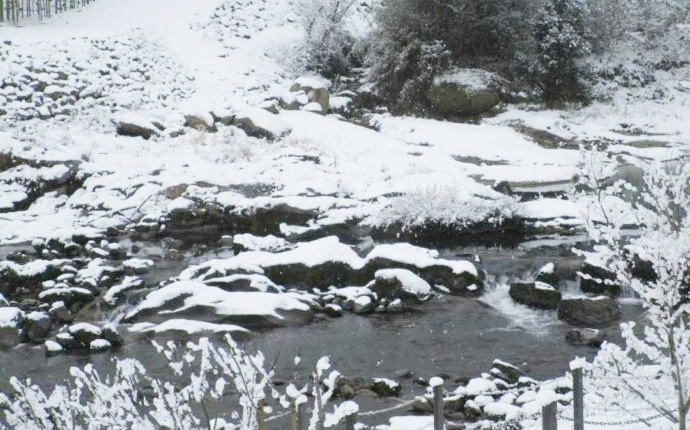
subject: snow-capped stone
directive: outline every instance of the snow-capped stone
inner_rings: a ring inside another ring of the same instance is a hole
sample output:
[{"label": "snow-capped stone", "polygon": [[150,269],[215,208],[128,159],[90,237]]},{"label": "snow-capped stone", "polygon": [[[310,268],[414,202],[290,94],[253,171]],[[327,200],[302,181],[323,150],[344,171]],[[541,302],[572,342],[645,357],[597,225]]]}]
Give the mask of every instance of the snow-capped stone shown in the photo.
[{"label": "snow-capped stone", "polygon": [[235,115],[233,124],[245,131],[248,135],[273,140],[280,138],[289,134],[292,130],[291,126],[278,115],[273,114],[261,108],[246,107],[239,110]]},{"label": "snow-capped stone", "polygon": [[64,352],[64,348],[57,342],[52,340],[46,340],[44,343],[44,348],[46,356],[50,357],[53,356],[58,355]]},{"label": "snow-capped stone", "polygon": [[111,343],[104,339],[96,339],[92,341],[91,341],[89,345],[89,351],[92,353],[97,353],[104,352],[111,349],[112,347]]}]

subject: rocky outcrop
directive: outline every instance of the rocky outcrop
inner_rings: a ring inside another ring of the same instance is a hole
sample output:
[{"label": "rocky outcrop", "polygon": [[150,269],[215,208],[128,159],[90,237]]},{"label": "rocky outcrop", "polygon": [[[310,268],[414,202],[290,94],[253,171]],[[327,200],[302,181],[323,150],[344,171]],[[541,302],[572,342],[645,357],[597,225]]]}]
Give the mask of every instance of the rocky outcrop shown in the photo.
[{"label": "rocky outcrop", "polygon": [[512,299],[519,303],[542,309],[556,310],[561,300],[561,292],[546,283],[537,281],[529,283],[521,282],[512,283],[510,286],[509,294]]},{"label": "rocky outcrop", "polygon": [[621,316],[621,311],[619,306],[612,298],[605,296],[590,298],[571,298],[561,300],[558,309],[558,318],[571,325],[587,327],[606,327],[618,321]]}]

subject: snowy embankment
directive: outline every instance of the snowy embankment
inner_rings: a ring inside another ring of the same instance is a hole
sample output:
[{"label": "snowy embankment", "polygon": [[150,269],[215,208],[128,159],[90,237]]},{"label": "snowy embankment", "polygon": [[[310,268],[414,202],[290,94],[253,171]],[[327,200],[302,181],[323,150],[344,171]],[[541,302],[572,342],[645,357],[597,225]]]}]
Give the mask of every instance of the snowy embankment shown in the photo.
[{"label": "snowy embankment", "polygon": [[[483,291],[482,270],[469,261],[441,258],[439,252],[405,243],[371,246],[361,238],[388,229],[387,239],[398,241],[403,232],[429,226],[479,233],[494,232],[525,220],[539,232],[581,225],[580,216],[591,201],[562,199],[582,163],[578,145],[602,143],[610,155],[606,176],[624,177],[640,158],[671,159],[688,154],[690,92],[682,79],[669,77],[667,106],[641,98],[614,98],[611,104],[595,103],[579,111],[538,111],[517,106],[475,125],[378,114],[348,122],[340,114],[356,103],[358,93],[342,92],[317,77],[296,79],[303,35],[291,0],[203,0],[193,4],[175,0],[162,5],[154,0],[98,1],[79,13],[68,13],[39,26],[1,27],[0,50],[0,245],[31,243],[35,251],[15,254],[12,262],[1,262],[0,339],[4,346],[44,341],[48,355],[79,349],[99,352],[123,342],[115,329],[84,324],[91,302],[122,314],[134,332],[232,332],[240,335],[249,330],[309,321],[316,312],[337,318],[345,311],[396,313],[438,294],[451,293],[474,297]],[[160,284],[147,284],[142,278],[155,262],[141,257],[123,237],[174,244],[164,258],[174,260],[186,244],[175,241],[207,226],[213,231],[199,241],[212,242],[231,232],[236,256],[196,263]],[[453,392],[479,415],[500,419],[532,417],[539,410],[538,393],[503,396],[492,395],[497,379],[487,375]],[[429,423],[427,418],[395,418],[389,429],[416,429]],[[544,398],[568,400],[546,385]],[[351,237],[332,237],[334,231]],[[126,303],[131,292],[136,302]]]}]

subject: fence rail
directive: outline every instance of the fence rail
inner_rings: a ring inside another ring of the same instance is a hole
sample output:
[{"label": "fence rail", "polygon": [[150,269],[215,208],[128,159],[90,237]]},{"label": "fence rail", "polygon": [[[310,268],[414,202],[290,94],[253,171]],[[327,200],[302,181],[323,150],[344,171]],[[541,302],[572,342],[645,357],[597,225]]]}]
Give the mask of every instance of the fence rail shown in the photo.
[{"label": "fence rail", "polygon": [[10,23],[18,26],[23,20],[30,19],[36,19],[40,21],[66,11],[80,8],[93,2],[95,0],[0,0],[0,23]]}]

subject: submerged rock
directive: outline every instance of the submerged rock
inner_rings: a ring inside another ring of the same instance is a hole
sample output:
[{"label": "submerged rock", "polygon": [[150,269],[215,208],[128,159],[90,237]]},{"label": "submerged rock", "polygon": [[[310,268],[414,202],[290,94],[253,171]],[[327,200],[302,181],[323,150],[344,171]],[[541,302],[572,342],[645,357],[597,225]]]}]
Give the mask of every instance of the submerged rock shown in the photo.
[{"label": "submerged rock", "polygon": [[589,328],[574,328],[568,330],[565,335],[565,338],[567,342],[573,345],[578,345],[596,347],[600,347],[604,340],[604,337],[601,330]]},{"label": "submerged rock", "polygon": [[619,320],[621,316],[621,311],[619,306],[612,298],[605,296],[601,296],[593,298],[573,298],[561,300],[558,310],[558,318],[571,325],[589,327],[605,327]]}]

